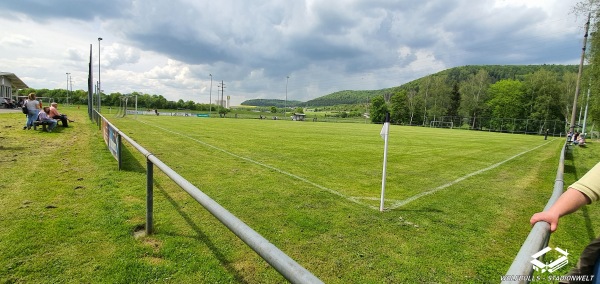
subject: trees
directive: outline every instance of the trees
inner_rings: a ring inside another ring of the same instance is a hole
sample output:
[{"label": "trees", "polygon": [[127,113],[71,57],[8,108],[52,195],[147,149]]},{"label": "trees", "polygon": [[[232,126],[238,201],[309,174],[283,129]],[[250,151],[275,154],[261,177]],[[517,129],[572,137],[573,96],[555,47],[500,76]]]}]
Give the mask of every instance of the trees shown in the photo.
[{"label": "trees", "polygon": [[451,89],[447,82],[447,75],[439,75],[433,77],[431,87],[431,99],[433,100],[433,104],[431,105],[430,110],[429,116],[433,116],[434,121],[439,119],[439,117],[446,115],[451,102],[449,94]]},{"label": "trees", "polygon": [[490,84],[491,79],[487,71],[481,68],[476,74],[470,75],[468,79],[461,83],[459,90],[461,97],[459,112],[462,115],[468,117],[472,117],[472,123],[471,127],[475,129],[475,122],[477,118],[483,111],[485,106],[485,102],[487,98],[487,90]]},{"label": "trees", "polygon": [[388,111],[388,108],[383,97],[384,96],[377,96],[372,99],[371,104],[371,111],[370,113],[371,121],[375,123],[383,123],[385,119],[385,116]]},{"label": "trees", "polygon": [[404,90],[400,90],[391,97],[390,102],[390,111],[391,115],[390,117],[392,123],[401,124],[408,122],[410,118],[407,103],[407,92]]},{"label": "trees", "polygon": [[525,84],[528,94],[530,94],[532,99],[529,103],[530,111],[529,117],[538,120],[550,120],[557,119],[564,120],[565,116],[562,116],[559,97],[560,89],[558,83],[558,78],[556,73],[544,69],[540,69],[527,77]]},{"label": "trees", "polygon": [[499,118],[506,118],[527,117],[527,99],[524,84],[519,81],[508,79],[499,81],[489,86],[488,92],[490,99],[487,104],[491,111],[491,116]]}]

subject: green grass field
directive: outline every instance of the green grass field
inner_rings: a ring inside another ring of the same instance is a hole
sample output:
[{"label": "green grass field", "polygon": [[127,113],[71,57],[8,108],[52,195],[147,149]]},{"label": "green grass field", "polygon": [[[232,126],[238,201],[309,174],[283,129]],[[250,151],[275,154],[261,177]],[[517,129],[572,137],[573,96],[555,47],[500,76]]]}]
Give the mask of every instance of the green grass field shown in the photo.
[{"label": "green grass field", "polygon": [[[385,212],[378,212],[381,183],[383,141],[379,135],[380,125],[300,122],[263,120],[149,116],[115,118],[108,116],[116,126],[253,228],[326,283],[477,283],[496,282],[505,273],[529,231],[529,216],[543,208],[552,191],[562,139],[544,141],[543,137],[429,128],[392,126],[390,134]],[[0,131],[3,150],[0,199],[0,282],[68,282],[277,283],[285,281],[280,275],[164,175],[155,171],[155,235],[135,239],[133,232],[145,221],[145,159],[130,146],[126,146],[124,170],[116,171],[116,163],[104,145],[98,128],[86,119],[84,113],[73,108],[64,110],[78,120],[72,127],[51,133],[21,131],[22,119],[20,114],[0,114],[7,126]],[[599,224],[595,221],[600,213],[593,205],[566,218],[560,225],[585,235],[559,229],[551,241],[577,255]],[[568,160],[566,183],[572,182],[599,159],[595,143],[587,147],[574,149]],[[16,153],[29,153],[30,159]]]}]

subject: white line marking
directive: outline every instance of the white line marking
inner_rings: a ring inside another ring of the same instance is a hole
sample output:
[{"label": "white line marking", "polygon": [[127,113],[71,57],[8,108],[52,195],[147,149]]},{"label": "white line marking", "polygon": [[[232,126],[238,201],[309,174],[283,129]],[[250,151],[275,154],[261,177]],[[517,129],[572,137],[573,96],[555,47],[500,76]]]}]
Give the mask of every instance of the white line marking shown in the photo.
[{"label": "white line marking", "polygon": [[269,165],[264,164],[246,157],[241,156],[202,141],[180,133],[139,120],[137,121],[142,123],[162,130],[168,132],[190,139],[199,143],[203,145],[214,149],[222,152],[229,155],[255,164],[272,170],[296,179],[302,181],[320,189],[327,191],[333,194],[341,197],[354,203],[366,206],[373,209],[379,209],[375,206],[369,205],[364,203],[353,197],[349,197],[339,192],[315,183],[302,177],[293,174],[274,167]]},{"label": "white line marking", "polygon": [[428,191],[422,192],[411,197],[407,199],[395,203],[387,210],[392,210],[398,208],[427,195],[432,194],[443,189],[453,185],[464,180],[468,178],[479,174],[495,168],[501,165],[522,155],[537,149],[553,141],[552,140],[531,149],[515,155],[503,161],[497,163],[485,168],[471,173],[445,184],[435,188]]}]

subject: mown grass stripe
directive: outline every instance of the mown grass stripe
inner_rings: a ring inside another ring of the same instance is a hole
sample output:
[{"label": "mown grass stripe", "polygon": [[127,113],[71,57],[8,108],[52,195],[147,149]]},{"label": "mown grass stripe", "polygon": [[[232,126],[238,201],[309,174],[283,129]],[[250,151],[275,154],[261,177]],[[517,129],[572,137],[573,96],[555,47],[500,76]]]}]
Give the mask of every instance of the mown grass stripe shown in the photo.
[{"label": "mown grass stripe", "polygon": [[458,178],[450,182],[435,188],[415,195],[409,198],[395,203],[387,209],[390,210],[396,209],[405,205],[420,198],[434,193],[451,186],[473,176],[477,175],[498,167],[499,166],[520,156],[546,145],[555,140],[554,139],[528,150],[515,155],[507,159],[500,162],[494,164],[490,166]]},{"label": "mown grass stripe", "polygon": [[347,196],[335,190],[326,187],[299,176],[272,166],[254,160],[247,157],[244,157],[228,151],[200,140],[178,132],[158,126],[154,125],[138,119],[137,121],[146,125],[154,127],[170,133],[178,135],[184,137],[221,152],[231,156],[269,169],[280,173],[301,181],[311,185],[315,187],[341,197],[354,203],[368,207],[374,209],[378,209],[375,207],[361,202],[355,198]]}]

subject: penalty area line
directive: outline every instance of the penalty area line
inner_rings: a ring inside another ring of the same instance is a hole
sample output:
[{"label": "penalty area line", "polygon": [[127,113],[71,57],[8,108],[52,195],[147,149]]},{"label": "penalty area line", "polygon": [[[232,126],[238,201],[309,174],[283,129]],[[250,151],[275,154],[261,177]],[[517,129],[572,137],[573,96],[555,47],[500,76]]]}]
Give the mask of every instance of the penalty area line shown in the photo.
[{"label": "penalty area line", "polygon": [[150,124],[140,120],[137,121],[146,125],[154,127],[170,133],[178,135],[187,138],[203,145],[231,156],[266,168],[288,176],[306,183],[322,190],[326,191],[343,198],[354,203],[368,207],[373,209],[377,209],[376,207],[364,203],[360,201],[355,198],[347,196],[337,191],[318,184],[311,181],[307,179],[269,165],[253,160],[249,158],[238,155],[223,149],[187,135],[170,130],[156,125]]},{"label": "penalty area line", "polygon": [[398,201],[388,208],[388,210],[396,209],[405,205],[420,198],[434,193],[451,186],[473,176],[480,174],[495,168],[499,166],[520,156],[546,145],[555,140],[551,140],[547,142],[533,148],[520,153],[513,156],[503,161],[497,163],[490,166],[468,174],[459,178],[455,180],[427,191],[420,193],[401,201]]}]

